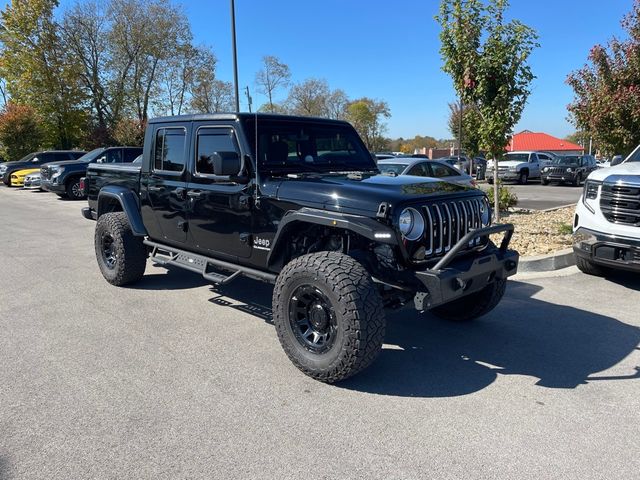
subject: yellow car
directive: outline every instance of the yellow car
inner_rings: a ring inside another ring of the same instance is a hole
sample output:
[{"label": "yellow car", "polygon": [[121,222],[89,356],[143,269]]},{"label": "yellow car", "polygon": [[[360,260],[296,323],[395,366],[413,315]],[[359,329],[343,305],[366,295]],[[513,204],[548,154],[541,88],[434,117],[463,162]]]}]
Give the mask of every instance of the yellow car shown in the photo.
[{"label": "yellow car", "polygon": [[30,169],[25,169],[16,171],[11,174],[8,186],[13,187],[24,187],[24,181],[26,176],[32,173],[39,172],[41,168],[32,168]]}]

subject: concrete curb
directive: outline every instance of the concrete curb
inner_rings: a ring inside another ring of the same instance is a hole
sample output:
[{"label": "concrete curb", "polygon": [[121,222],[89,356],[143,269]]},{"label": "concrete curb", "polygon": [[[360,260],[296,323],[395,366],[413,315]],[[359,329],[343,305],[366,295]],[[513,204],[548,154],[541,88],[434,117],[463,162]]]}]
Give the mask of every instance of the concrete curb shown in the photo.
[{"label": "concrete curb", "polygon": [[551,254],[528,257],[521,257],[519,261],[518,272],[526,273],[531,272],[546,272],[553,271],[575,265],[575,260],[572,247]]}]

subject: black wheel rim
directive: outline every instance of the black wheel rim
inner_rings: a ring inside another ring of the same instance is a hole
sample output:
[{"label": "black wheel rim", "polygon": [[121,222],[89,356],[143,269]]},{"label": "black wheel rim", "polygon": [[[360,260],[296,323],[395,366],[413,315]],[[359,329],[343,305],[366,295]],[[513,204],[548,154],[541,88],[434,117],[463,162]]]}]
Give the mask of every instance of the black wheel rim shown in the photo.
[{"label": "black wheel rim", "polygon": [[103,233],[101,240],[101,250],[103,259],[105,264],[108,268],[112,270],[115,268],[117,261],[117,257],[115,247],[115,243],[113,237],[108,233]]},{"label": "black wheel rim", "polygon": [[295,337],[299,344],[311,352],[319,354],[324,353],[331,349],[335,342],[337,330],[337,323],[335,311],[326,295],[317,288],[311,285],[302,285],[295,290],[289,301],[289,322]]}]

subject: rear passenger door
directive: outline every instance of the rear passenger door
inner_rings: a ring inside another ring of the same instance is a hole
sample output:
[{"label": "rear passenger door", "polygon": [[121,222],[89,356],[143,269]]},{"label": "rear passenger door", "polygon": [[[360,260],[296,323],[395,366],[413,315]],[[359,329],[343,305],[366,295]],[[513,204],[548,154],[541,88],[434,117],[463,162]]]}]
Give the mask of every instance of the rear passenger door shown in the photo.
[{"label": "rear passenger door", "polygon": [[188,155],[188,140],[189,132],[184,125],[158,124],[152,124],[153,128],[151,163],[149,173],[142,176],[141,183],[141,189],[147,193],[147,201],[156,222],[145,222],[150,236],[154,239],[176,244],[181,244],[185,242],[187,235],[186,210],[186,166]]}]

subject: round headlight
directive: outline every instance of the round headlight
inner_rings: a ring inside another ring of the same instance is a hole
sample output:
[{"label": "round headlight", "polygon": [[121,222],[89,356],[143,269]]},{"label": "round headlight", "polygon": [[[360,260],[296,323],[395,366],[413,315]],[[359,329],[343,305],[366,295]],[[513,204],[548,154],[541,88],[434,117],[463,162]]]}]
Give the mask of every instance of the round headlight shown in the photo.
[{"label": "round headlight", "polygon": [[549,171],[549,167],[544,167],[542,171],[544,172],[548,172]]},{"label": "round headlight", "polygon": [[490,208],[487,202],[483,201],[480,208],[482,226],[489,226],[491,222],[491,213]]},{"label": "round headlight", "polygon": [[414,241],[419,239],[423,235],[425,226],[423,217],[415,208],[406,208],[401,213],[399,219],[399,227],[400,231],[405,238],[410,241]]},{"label": "round headlight", "polygon": [[572,168],[567,168],[566,172],[568,173],[572,173],[573,169],[572,171]]}]

